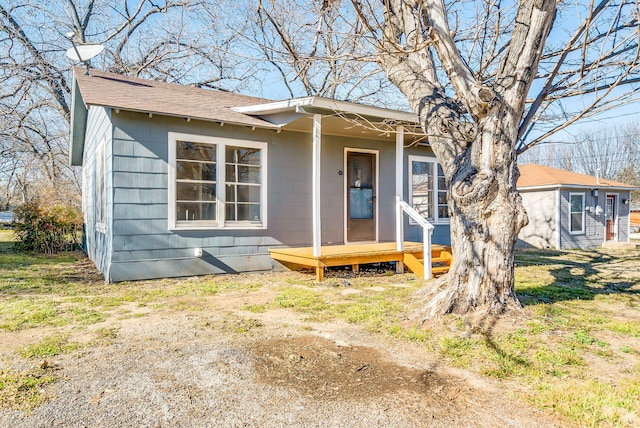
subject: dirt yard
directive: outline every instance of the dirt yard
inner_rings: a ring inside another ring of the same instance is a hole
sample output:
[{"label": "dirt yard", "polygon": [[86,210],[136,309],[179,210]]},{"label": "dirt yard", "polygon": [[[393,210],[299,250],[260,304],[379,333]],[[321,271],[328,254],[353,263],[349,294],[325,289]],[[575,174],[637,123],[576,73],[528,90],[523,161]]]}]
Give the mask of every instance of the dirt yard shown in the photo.
[{"label": "dirt yard", "polygon": [[[83,327],[69,327],[65,333],[76,342],[88,342],[101,330],[102,342],[48,359],[29,360],[16,356],[16,350],[61,330],[57,327],[41,327],[0,333],[0,362],[13,370],[30,370],[34,364],[54,369],[60,379],[44,388],[48,400],[31,412],[0,409],[0,427],[323,427],[417,427],[434,426],[513,427],[558,426],[562,424],[516,400],[506,382],[494,383],[469,372],[446,368],[421,345],[372,333],[357,325],[343,321],[311,322],[302,314],[286,309],[273,309],[258,313],[245,310],[251,306],[274,298],[273,289],[262,287],[249,293],[244,290],[193,299],[193,306],[181,299],[181,311],[174,308],[157,309],[133,303],[124,311],[113,311],[105,321]],[[275,278],[281,281],[299,280],[300,273],[284,273]],[[244,275],[242,281],[256,281],[256,276]]]}]

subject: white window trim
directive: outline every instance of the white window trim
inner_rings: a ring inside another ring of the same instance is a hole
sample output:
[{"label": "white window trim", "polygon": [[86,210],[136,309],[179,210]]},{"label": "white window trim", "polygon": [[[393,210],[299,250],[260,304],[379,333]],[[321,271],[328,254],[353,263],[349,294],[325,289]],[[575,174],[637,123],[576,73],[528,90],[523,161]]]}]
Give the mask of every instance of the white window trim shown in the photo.
[{"label": "white window trim", "polygon": [[[268,166],[267,143],[247,140],[173,132],[168,132],[169,145],[168,168],[168,230],[209,230],[213,229],[234,230],[246,230],[267,229],[267,208],[268,204],[267,197],[267,176]],[[176,144],[177,140],[184,140],[216,145],[217,168],[216,187],[217,202],[216,215],[217,221],[213,222],[201,221],[190,223],[178,223],[176,217]],[[231,146],[261,149],[261,169],[260,173],[261,183],[260,224],[241,221],[225,221],[226,207],[226,193],[225,189],[226,183],[226,157],[225,146]]]},{"label": "white window trim", "polygon": [[[585,206],[586,201],[586,197],[585,193],[574,192],[570,192],[569,195],[568,205],[569,207],[569,223],[568,223],[570,235],[584,235],[586,230],[586,223],[585,225],[586,218],[585,214],[586,204]],[[571,202],[572,196],[580,196],[582,199],[582,207],[581,211],[582,219],[582,229],[579,231],[572,231],[572,223],[571,225],[572,219]]]},{"label": "white window trim", "polygon": [[[408,158],[408,201],[409,205],[412,205],[413,197],[412,174],[413,176],[412,161],[429,162],[433,164],[433,169],[434,175],[433,179],[434,183],[434,196],[431,202],[434,215],[433,219],[426,219],[436,224],[441,224],[445,225],[450,224],[450,218],[438,218],[438,208],[437,197],[439,189],[438,184],[438,179],[437,168],[439,164],[437,158],[430,156],[409,155]],[[413,219],[409,218],[409,222],[413,225],[417,224]]]},{"label": "white window trim", "polygon": [[[96,149],[95,170],[94,176],[96,181],[94,186],[95,196],[94,202],[95,222],[95,231],[102,233],[106,233],[106,176],[105,172],[106,168],[106,149],[105,151],[106,141],[103,136]],[[98,202],[98,193],[101,193],[99,203]],[[101,182],[102,186],[97,185]],[[100,170],[97,166],[101,166]]]}]

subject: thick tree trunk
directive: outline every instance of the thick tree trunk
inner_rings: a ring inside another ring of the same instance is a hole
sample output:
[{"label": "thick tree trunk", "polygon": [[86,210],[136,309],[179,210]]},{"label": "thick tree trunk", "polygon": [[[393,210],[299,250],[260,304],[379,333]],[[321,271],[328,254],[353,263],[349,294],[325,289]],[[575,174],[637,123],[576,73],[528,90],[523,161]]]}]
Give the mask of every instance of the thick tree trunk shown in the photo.
[{"label": "thick tree trunk", "polygon": [[[451,237],[453,259],[450,271],[442,282],[436,282],[436,287],[424,289],[430,299],[422,311],[422,318],[431,318],[450,313],[465,313],[481,310],[496,314],[520,306],[515,294],[514,281],[514,261],[513,248],[519,231],[526,222],[519,196],[512,182],[512,173],[503,171],[486,183],[490,193],[481,198],[471,197],[467,199],[452,196]],[[506,169],[513,171],[514,165]]]},{"label": "thick tree trunk", "polygon": [[[379,60],[388,77],[406,96],[419,117],[430,144],[443,169],[447,181],[453,260],[450,272],[423,293],[428,298],[421,313],[422,318],[430,318],[453,312],[462,314],[483,310],[496,314],[520,306],[515,294],[514,279],[514,247],[519,231],[528,222],[516,185],[518,175],[515,148],[528,92],[534,79],[545,41],[555,16],[556,0],[519,1],[510,41],[502,56],[494,81],[479,80],[463,58],[448,23],[447,9],[444,0],[390,0],[385,2],[384,38],[380,39]],[[444,71],[456,96],[448,96],[437,70]]]},{"label": "thick tree trunk", "polygon": [[[437,317],[449,313],[465,313],[483,310],[493,314],[520,307],[514,289],[514,246],[520,229],[527,224],[527,216],[516,188],[518,173],[512,141],[515,137],[511,131],[504,132],[504,118],[496,107],[496,113],[478,123],[476,136],[462,157],[453,158],[443,164],[449,191],[451,238],[453,259],[450,271],[442,280],[435,282],[435,286],[425,289],[423,293],[429,300],[421,312],[422,319]],[[435,140],[432,145],[437,154],[440,147]]]}]

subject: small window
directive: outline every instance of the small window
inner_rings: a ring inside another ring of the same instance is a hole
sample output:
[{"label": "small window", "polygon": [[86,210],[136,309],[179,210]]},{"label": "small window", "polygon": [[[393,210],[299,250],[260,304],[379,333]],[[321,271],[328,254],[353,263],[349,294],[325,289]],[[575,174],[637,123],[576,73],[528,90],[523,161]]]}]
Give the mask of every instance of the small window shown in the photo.
[{"label": "small window", "polygon": [[569,197],[570,207],[570,233],[577,234],[584,233],[585,229],[584,212],[584,200],[585,196],[581,193],[570,193]]},{"label": "small window", "polygon": [[449,220],[447,187],[443,171],[436,159],[430,157],[410,156],[409,161],[410,205],[421,215],[425,218],[436,223],[445,223]]},{"label": "small window", "polygon": [[169,227],[191,229],[216,228],[261,228],[265,227],[266,197],[265,181],[266,171],[266,143],[261,143],[220,138],[169,133],[170,149],[169,190]]}]

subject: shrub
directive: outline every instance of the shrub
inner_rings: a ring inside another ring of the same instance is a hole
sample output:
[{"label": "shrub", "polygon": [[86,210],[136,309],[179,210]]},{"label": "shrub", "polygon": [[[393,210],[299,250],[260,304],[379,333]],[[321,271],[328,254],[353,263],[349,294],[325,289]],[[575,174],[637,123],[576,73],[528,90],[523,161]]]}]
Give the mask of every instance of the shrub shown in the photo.
[{"label": "shrub", "polygon": [[42,207],[38,201],[25,203],[15,209],[15,229],[18,239],[17,246],[19,250],[40,252],[49,255],[64,251],[70,251],[76,249],[83,222],[81,214],[75,207],[56,205]]}]

